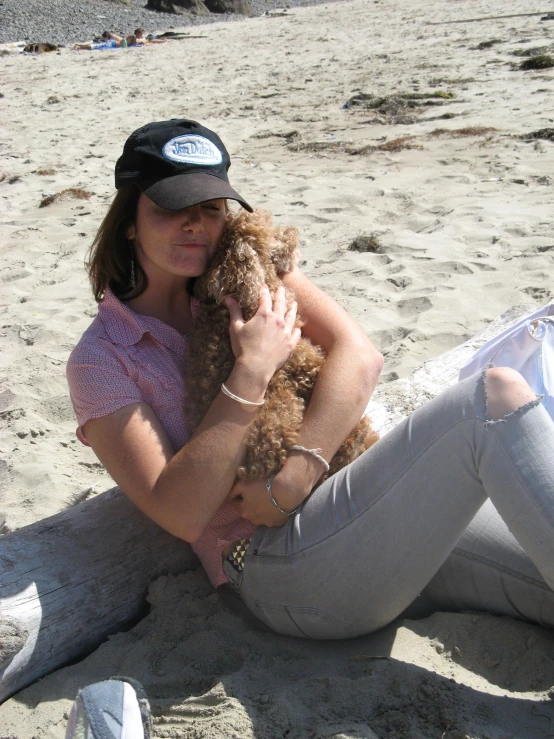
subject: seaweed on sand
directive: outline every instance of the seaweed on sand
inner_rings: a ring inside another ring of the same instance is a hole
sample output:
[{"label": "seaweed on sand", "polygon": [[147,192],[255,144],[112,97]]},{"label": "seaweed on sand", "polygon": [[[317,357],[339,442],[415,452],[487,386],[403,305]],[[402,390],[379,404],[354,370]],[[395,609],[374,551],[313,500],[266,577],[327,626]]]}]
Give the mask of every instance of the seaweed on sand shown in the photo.
[{"label": "seaweed on sand", "polygon": [[414,143],[416,136],[403,136],[385,142],[377,146],[376,149],[380,151],[396,152],[408,149],[423,149],[422,145]]},{"label": "seaweed on sand", "polygon": [[350,98],[347,102],[348,107],[361,107],[365,109],[375,110],[384,114],[394,114],[401,110],[411,109],[433,105],[441,105],[443,100],[448,100],[455,97],[454,93],[439,90],[428,93],[402,93],[385,96],[377,96],[369,93],[358,93]]},{"label": "seaweed on sand", "polygon": [[538,70],[550,68],[554,67],[554,57],[547,54],[538,54],[540,55],[533,56],[520,64],[519,69],[523,71],[532,70]]},{"label": "seaweed on sand", "polygon": [[473,47],[477,50],[485,50],[490,48],[494,45],[501,43],[503,43],[504,42],[500,39],[495,38],[488,41],[481,42],[475,47]]},{"label": "seaweed on sand", "polygon": [[548,140],[554,142],[554,128],[544,128],[521,136],[522,140],[529,141],[540,139],[544,140]]},{"label": "seaweed on sand", "polygon": [[443,129],[439,128],[432,131],[427,135],[434,137],[446,136],[459,138],[466,137],[481,136],[496,132],[498,130],[493,127],[484,127],[477,126],[473,127],[467,127],[456,129]]},{"label": "seaweed on sand", "polygon": [[414,143],[416,136],[405,136],[390,140],[378,145],[371,144],[360,146],[354,146],[349,143],[338,141],[332,141],[297,143],[293,143],[289,145],[290,150],[300,152],[298,151],[320,154],[325,156],[327,152],[342,153],[350,155],[366,155],[371,153],[380,151],[389,152],[397,152],[408,149],[422,149],[422,145]]},{"label": "seaweed on sand", "polygon": [[514,50],[511,55],[522,57],[533,57],[546,54],[551,48],[547,46],[541,46],[539,47],[523,48]]},{"label": "seaweed on sand", "polygon": [[5,173],[1,173],[0,176],[0,182],[8,181],[6,182],[9,184],[14,184],[21,181],[21,177],[17,175],[9,175]]},{"label": "seaweed on sand", "polygon": [[439,90],[423,93],[403,93],[381,96],[365,93],[358,93],[354,95],[345,103],[344,108],[354,108],[366,111],[371,110],[377,115],[391,123],[400,123],[413,122],[412,118],[406,119],[408,113],[415,113],[422,112],[428,107],[441,105],[455,97],[455,93]]},{"label": "seaweed on sand", "polygon": [[289,142],[297,139],[299,135],[298,131],[295,129],[288,132],[280,133],[282,132],[263,131],[253,135],[252,136],[253,139],[265,139],[274,137],[286,139]]},{"label": "seaweed on sand", "polygon": [[475,79],[472,77],[461,77],[457,78],[447,77],[442,77],[439,76],[428,79],[428,83],[431,87],[435,87],[442,84],[455,85],[466,85],[475,82]]},{"label": "seaweed on sand", "polygon": [[316,141],[314,142],[302,142],[289,144],[288,147],[291,151],[298,152],[305,152],[324,155],[328,152],[341,153],[351,153],[351,145],[340,141]]},{"label": "seaweed on sand", "polygon": [[358,236],[351,241],[346,250],[364,253],[378,253],[382,250],[382,245],[377,234],[375,233],[371,233],[368,235],[362,235]]},{"label": "seaweed on sand", "polygon": [[39,205],[40,208],[48,206],[55,202],[69,198],[85,200],[89,200],[93,193],[80,188],[69,188],[52,195],[46,196],[42,199]]}]

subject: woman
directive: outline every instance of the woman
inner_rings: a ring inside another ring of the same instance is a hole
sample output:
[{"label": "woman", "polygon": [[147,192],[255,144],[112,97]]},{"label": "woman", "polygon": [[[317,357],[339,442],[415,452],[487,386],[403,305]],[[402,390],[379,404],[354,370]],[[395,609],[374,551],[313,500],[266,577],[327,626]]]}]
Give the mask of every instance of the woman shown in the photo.
[{"label": "woman", "polygon": [[229,156],[218,135],[190,120],[174,120],[148,124],[131,135],[116,166],[116,198],[97,235],[89,267],[96,298],[102,299],[98,315],[69,358],[68,377],[82,442],[90,444],[113,478],[140,509],[172,534],[191,542],[214,586],[230,582],[256,616],[280,633],[311,638],[343,638],[371,632],[388,624],[420,596],[430,608],[490,610],[554,627],[554,424],[522,377],[508,368],[492,369],[455,386],[414,413],[357,460],[310,493],[325,464],[360,417],[377,382],[383,359],[348,315],[295,268],[283,281],[295,292],[305,335],[323,347],[327,355],[297,439],[298,446],[274,480],[235,484],[235,473],[244,453],[244,440],[273,372],[284,363],[301,336],[295,325],[297,305],[287,311],[283,292],[262,294],[258,313],[246,323],[236,300],[226,298],[235,365],[193,437],[185,437],[183,365],[194,310],[189,291],[193,279],[203,273],[225,227],[227,199],[252,209],[228,183]]}]

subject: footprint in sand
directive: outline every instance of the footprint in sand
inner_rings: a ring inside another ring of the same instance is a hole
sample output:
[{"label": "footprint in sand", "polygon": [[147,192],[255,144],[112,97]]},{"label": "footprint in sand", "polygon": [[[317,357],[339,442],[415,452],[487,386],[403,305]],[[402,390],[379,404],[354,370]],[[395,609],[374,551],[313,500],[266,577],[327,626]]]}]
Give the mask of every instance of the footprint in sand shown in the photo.
[{"label": "footprint in sand", "polygon": [[433,305],[430,299],[426,297],[419,297],[403,300],[398,302],[397,305],[399,313],[404,316],[411,316],[415,317],[419,314],[432,308]]},{"label": "footprint in sand", "polygon": [[534,300],[539,301],[543,303],[547,303],[552,299],[553,295],[551,291],[547,289],[542,287],[538,287],[530,286],[531,287],[524,288],[523,292],[530,296]]},{"label": "footprint in sand", "polygon": [[497,271],[497,268],[493,266],[483,262],[471,262],[471,264],[479,269],[479,270],[484,271]]},{"label": "footprint in sand", "polygon": [[437,262],[429,266],[429,271],[439,272],[447,274],[453,274],[451,273],[462,274],[473,274],[473,270],[469,267],[461,262],[456,262],[453,261],[449,262]]},{"label": "footprint in sand", "polygon": [[410,256],[414,255],[418,253],[422,253],[427,252],[425,248],[412,247],[408,246],[404,246],[396,244],[393,244],[389,246],[385,246],[381,248],[381,253],[385,253],[390,254],[395,256],[400,255],[405,255]]},{"label": "footprint in sand", "polygon": [[388,329],[378,330],[372,333],[372,340],[374,340],[381,350],[386,349],[396,342],[401,341],[413,332],[413,329],[410,329],[402,327],[394,327]]},{"label": "footprint in sand", "polygon": [[412,284],[413,281],[411,277],[407,276],[396,276],[387,278],[387,281],[391,283],[396,287],[400,289],[404,289]]},{"label": "footprint in sand", "polygon": [[4,283],[8,283],[17,281],[28,277],[33,275],[33,272],[26,270],[16,270],[3,276],[2,281]]}]

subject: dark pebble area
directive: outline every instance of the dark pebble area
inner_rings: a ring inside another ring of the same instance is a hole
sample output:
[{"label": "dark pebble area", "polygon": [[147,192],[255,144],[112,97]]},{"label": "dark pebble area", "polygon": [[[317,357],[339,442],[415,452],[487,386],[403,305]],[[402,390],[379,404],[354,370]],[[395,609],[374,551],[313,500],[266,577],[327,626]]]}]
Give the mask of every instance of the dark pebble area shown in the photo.
[{"label": "dark pebble area", "polygon": [[[187,26],[196,26],[213,22],[242,20],[244,16],[233,14],[212,14],[208,16],[177,15],[153,11],[144,9],[147,0],[0,0],[0,43],[24,41],[28,43],[42,43],[47,42],[64,45],[87,41],[100,36],[104,30],[127,35],[139,26],[149,33]],[[251,0],[253,16],[261,16],[267,12],[296,7],[321,4],[330,0]]]}]

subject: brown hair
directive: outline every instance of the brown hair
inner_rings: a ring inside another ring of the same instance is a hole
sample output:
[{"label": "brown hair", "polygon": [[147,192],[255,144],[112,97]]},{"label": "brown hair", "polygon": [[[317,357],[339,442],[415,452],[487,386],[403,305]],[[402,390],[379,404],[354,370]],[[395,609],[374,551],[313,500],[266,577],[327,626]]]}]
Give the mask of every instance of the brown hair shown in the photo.
[{"label": "brown hair", "polygon": [[[111,205],[98,230],[90,249],[86,265],[96,301],[102,301],[107,285],[117,297],[124,302],[139,296],[145,291],[148,285],[148,279],[134,253],[133,242],[126,237],[127,229],[136,222],[138,202],[141,192],[133,183],[121,187],[117,192]],[[224,198],[224,206],[228,224],[232,216],[228,201]],[[187,284],[187,291],[192,294],[195,278],[190,278]],[[132,287],[132,273],[134,269],[135,286]]]},{"label": "brown hair", "polygon": [[[98,230],[89,252],[87,267],[95,298],[99,303],[108,285],[120,300],[127,300],[137,297],[144,292],[148,284],[146,276],[134,254],[132,241],[127,238],[127,230],[135,221],[140,190],[133,184],[122,186],[117,192],[111,205]],[[135,276],[135,288],[132,287],[132,279],[133,263]]]}]

